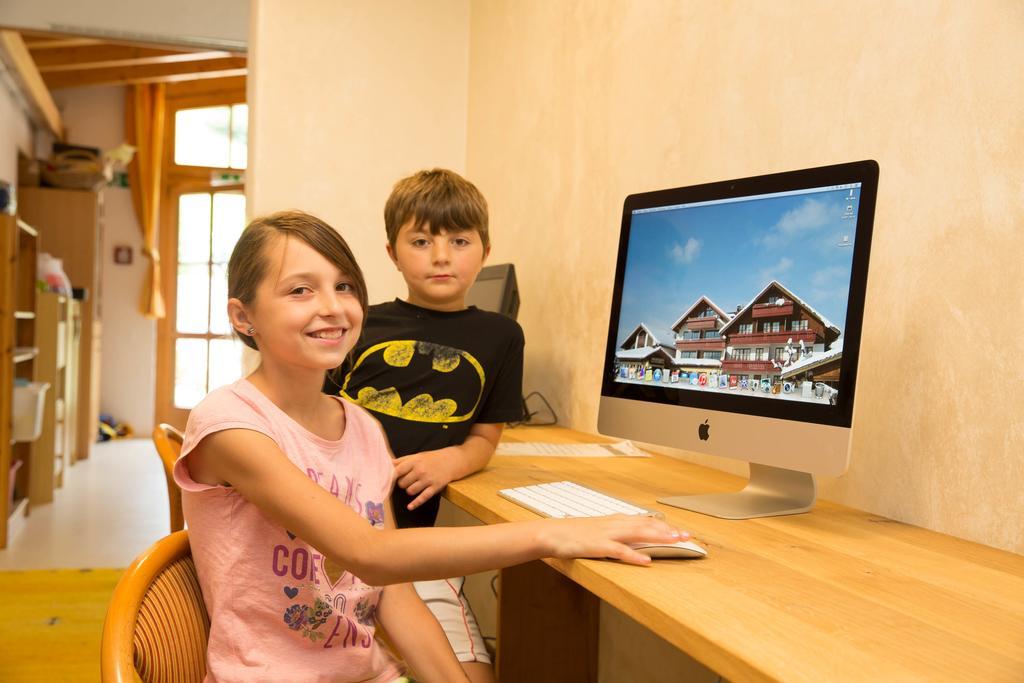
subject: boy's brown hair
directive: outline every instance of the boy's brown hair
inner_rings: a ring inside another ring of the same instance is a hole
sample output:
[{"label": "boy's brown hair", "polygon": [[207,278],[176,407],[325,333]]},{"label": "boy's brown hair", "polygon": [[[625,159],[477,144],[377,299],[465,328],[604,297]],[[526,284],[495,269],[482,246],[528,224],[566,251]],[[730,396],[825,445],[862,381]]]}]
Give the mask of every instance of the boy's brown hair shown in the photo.
[{"label": "boy's brown hair", "polygon": [[[365,318],[368,310],[368,296],[365,280],[350,248],[338,232],[319,218],[298,210],[288,210],[256,218],[247,225],[237,242],[229,259],[227,273],[229,298],[236,298],[246,305],[252,303],[259,285],[266,276],[269,265],[265,254],[266,248],[272,240],[279,237],[300,239],[334,265],[352,281]],[[242,342],[254,350],[259,350],[252,336],[235,332]]]},{"label": "boy's brown hair", "polygon": [[474,230],[479,234],[485,250],[489,247],[488,210],[486,201],[478,189],[470,182],[453,171],[438,168],[418,172],[396,183],[386,203],[384,211],[386,233],[389,245],[394,248],[399,231],[409,220],[414,220],[416,230],[428,224],[431,234],[438,235],[442,229],[451,232]]}]

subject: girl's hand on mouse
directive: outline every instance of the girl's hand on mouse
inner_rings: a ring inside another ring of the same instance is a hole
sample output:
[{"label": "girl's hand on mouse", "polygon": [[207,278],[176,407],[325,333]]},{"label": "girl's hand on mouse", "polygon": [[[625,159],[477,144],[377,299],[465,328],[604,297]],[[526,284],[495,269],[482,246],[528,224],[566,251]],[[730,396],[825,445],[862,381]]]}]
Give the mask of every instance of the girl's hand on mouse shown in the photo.
[{"label": "girl's hand on mouse", "polygon": [[540,521],[541,528],[538,532],[542,546],[548,550],[546,556],[568,559],[580,557],[595,558],[609,558],[636,565],[647,565],[651,563],[651,558],[629,547],[628,543],[673,543],[689,540],[690,534],[656,518],[624,515],[614,515],[605,517],[549,520]]}]

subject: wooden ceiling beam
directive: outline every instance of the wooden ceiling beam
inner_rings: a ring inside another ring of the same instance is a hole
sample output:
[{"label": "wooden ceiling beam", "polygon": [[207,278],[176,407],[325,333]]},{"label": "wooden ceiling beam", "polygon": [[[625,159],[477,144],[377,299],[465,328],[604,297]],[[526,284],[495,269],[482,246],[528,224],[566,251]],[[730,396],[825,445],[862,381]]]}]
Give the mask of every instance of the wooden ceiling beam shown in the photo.
[{"label": "wooden ceiling beam", "polygon": [[155,77],[143,78],[127,82],[131,84],[152,82],[175,83],[209,80],[213,79],[244,78],[247,76],[247,68],[236,68],[217,71],[189,72],[178,74]]},{"label": "wooden ceiling beam", "polygon": [[60,49],[104,44],[99,39],[84,38],[28,38],[24,40],[27,48],[34,53],[38,51],[53,49]]},{"label": "wooden ceiling beam", "polygon": [[70,50],[48,51],[32,54],[40,73],[46,74],[64,71],[85,70],[192,62],[233,57],[231,53],[223,51],[186,52],[105,45],[85,48],[75,48]]},{"label": "wooden ceiling beam", "polygon": [[102,40],[94,38],[89,38],[82,36],[45,32],[41,31],[17,29],[13,27],[3,27],[12,30],[17,30],[30,51],[34,50],[104,44]]},{"label": "wooden ceiling beam", "polygon": [[0,31],[0,59],[9,73],[25,103],[29,114],[38,126],[49,130],[57,139],[63,139],[64,129],[60,114],[40,73],[36,67],[22,38],[16,31]]},{"label": "wooden ceiling beam", "polygon": [[84,62],[102,62],[114,60],[135,59],[153,56],[160,56],[178,54],[179,50],[140,48],[128,46],[114,45],[107,43],[96,44],[54,49],[49,48],[36,50],[30,48],[30,52],[37,66],[42,70],[46,68]]},{"label": "wooden ceiling beam", "polygon": [[43,74],[43,80],[50,89],[149,82],[171,82],[193,78],[210,78],[210,73],[216,73],[218,78],[227,75],[244,75],[247,64],[246,58],[230,57],[192,61],[151,64],[139,66],[118,66],[85,70],[57,71]]},{"label": "wooden ceiling beam", "polygon": [[[31,45],[31,50],[43,50],[49,48],[57,48],[96,45],[113,45],[143,48],[168,50],[178,52],[204,49],[192,46],[176,44],[172,42],[157,42],[140,38],[131,38],[94,34],[97,37],[87,37],[83,35],[22,29],[4,24],[0,16],[0,29],[16,30],[22,35],[26,43]],[[246,55],[246,49],[228,51],[233,56],[242,57]],[[205,48],[210,50],[215,48]]]},{"label": "wooden ceiling beam", "polygon": [[[215,78],[168,83],[165,92],[168,103],[181,103],[182,108],[193,107],[193,100],[201,100],[215,94],[220,95],[227,93],[227,97],[236,97],[238,102],[245,102],[246,92],[246,79],[244,75],[239,77]],[[194,106],[203,106],[203,102]]]}]

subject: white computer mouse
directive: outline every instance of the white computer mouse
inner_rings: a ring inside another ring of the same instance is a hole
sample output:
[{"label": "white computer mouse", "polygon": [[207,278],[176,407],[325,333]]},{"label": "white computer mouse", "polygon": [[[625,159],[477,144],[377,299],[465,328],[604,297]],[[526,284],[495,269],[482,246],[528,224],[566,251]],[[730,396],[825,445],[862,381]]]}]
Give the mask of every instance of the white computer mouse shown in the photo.
[{"label": "white computer mouse", "polygon": [[646,543],[629,544],[633,549],[652,558],[667,559],[686,559],[703,558],[707,556],[707,552],[703,547],[692,541],[680,541],[680,542],[664,544]]}]

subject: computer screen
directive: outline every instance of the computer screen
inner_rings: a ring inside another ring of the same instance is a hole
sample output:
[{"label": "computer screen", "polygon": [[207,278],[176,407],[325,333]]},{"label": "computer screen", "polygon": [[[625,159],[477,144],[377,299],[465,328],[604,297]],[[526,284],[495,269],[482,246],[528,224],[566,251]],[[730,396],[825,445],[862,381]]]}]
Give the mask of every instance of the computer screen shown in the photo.
[{"label": "computer screen", "polygon": [[631,195],[625,199],[604,366],[600,423],[602,431],[808,473],[836,474],[846,469],[854,401],[867,270],[877,179],[877,164],[869,161]]},{"label": "computer screen", "polygon": [[501,313],[513,319],[516,318],[520,304],[514,265],[509,263],[486,266],[482,269],[475,282],[467,294],[466,303],[482,309]]}]

